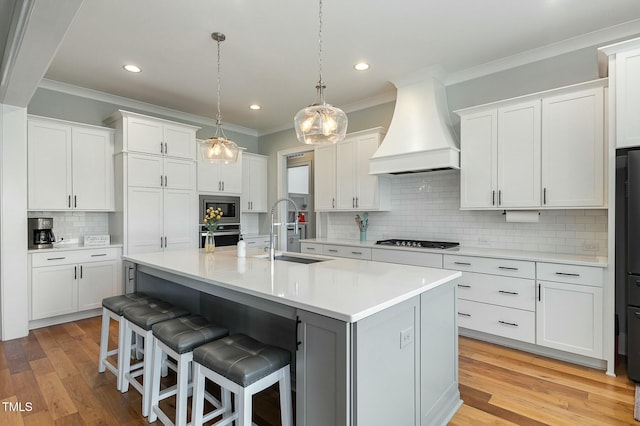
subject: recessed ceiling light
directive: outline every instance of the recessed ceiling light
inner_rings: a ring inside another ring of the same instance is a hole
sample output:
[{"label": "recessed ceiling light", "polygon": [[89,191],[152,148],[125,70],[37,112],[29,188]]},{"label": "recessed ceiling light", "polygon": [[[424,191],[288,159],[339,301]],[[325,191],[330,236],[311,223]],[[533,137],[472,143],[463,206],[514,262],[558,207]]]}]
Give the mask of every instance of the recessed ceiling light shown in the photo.
[{"label": "recessed ceiling light", "polygon": [[261,108],[261,106],[257,104],[253,104],[249,106],[250,109],[255,110],[260,110]]},{"label": "recessed ceiling light", "polygon": [[353,68],[359,71],[364,71],[369,69],[370,67],[369,63],[361,62],[360,63],[356,63]]},{"label": "recessed ceiling light", "polygon": [[140,73],[141,71],[141,70],[138,66],[130,64],[126,65],[124,65],[123,68],[128,71],[134,73]]}]

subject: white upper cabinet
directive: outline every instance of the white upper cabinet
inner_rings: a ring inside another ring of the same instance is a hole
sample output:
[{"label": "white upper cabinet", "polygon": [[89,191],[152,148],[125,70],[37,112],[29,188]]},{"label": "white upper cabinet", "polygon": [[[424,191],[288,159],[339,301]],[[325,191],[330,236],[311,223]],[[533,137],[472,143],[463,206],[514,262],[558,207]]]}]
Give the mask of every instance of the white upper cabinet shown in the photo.
[{"label": "white upper cabinet", "polygon": [[603,207],[605,203],[604,155],[605,151],[604,136],[604,120],[603,87],[596,88],[543,99],[542,141],[542,172],[543,206],[552,207]]},{"label": "white upper cabinet", "polygon": [[107,120],[107,124],[114,124],[117,130],[116,147],[116,152],[135,152],[195,160],[196,156],[196,142],[195,135],[198,127],[188,125],[147,116],[126,111],[119,110]]},{"label": "white upper cabinet", "polygon": [[242,212],[249,213],[262,213],[267,211],[267,157],[260,155],[245,153],[242,157],[242,192],[241,196]]},{"label": "white upper cabinet", "polygon": [[335,210],[336,206],[336,145],[328,145],[326,146],[319,146],[314,149],[314,204],[316,211],[328,211]]},{"label": "white upper cabinet", "polygon": [[211,163],[198,156],[197,169],[197,189],[199,193],[221,194],[232,195],[240,195],[242,191],[242,178],[243,152],[239,151],[237,162],[227,164]]},{"label": "white upper cabinet", "polygon": [[51,210],[55,211],[68,210],[106,211],[114,209],[114,132],[109,129],[58,120],[30,116],[28,120],[28,209],[33,210]]},{"label": "white upper cabinet", "polygon": [[514,99],[457,111],[461,118],[461,209],[467,209],[590,208],[605,208],[605,183],[603,81],[599,80]]}]

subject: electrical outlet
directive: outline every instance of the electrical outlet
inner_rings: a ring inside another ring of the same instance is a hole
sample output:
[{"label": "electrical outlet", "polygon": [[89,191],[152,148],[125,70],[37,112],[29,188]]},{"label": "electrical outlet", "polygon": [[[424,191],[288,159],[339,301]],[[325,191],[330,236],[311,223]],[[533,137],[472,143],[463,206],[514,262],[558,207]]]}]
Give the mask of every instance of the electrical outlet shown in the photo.
[{"label": "electrical outlet", "polygon": [[587,252],[597,252],[599,248],[599,246],[597,242],[591,241],[586,241],[582,243],[582,251]]},{"label": "electrical outlet", "polygon": [[413,342],[413,327],[410,327],[400,332],[400,347],[401,349],[410,344]]},{"label": "electrical outlet", "polygon": [[488,246],[489,244],[489,242],[487,238],[482,237],[478,237],[478,244],[481,245]]}]

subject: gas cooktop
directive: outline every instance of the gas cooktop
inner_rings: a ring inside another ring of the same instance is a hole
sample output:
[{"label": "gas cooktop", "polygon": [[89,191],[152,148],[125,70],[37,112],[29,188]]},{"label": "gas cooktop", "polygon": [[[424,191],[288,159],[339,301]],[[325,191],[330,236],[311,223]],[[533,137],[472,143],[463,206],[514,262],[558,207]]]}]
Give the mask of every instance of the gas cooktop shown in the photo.
[{"label": "gas cooktop", "polygon": [[455,242],[424,241],[418,240],[389,239],[388,239],[386,240],[381,240],[376,242],[376,245],[383,245],[390,246],[419,248],[442,249],[446,249],[455,247],[459,246],[459,243]]}]

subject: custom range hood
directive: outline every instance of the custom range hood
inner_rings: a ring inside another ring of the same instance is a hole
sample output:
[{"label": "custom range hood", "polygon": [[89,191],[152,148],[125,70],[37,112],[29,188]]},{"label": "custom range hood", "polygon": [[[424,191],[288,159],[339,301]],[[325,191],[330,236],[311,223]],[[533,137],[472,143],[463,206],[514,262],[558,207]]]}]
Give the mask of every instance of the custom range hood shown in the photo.
[{"label": "custom range hood", "polygon": [[401,174],[450,169],[459,169],[459,145],[453,131],[448,110],[445,88],[441,82],[442,72],[441,67],[434,67],[408,78],[393,82],[397,89],[396,104],[391,123],[383,141],[369,161],[370,174]]}]

